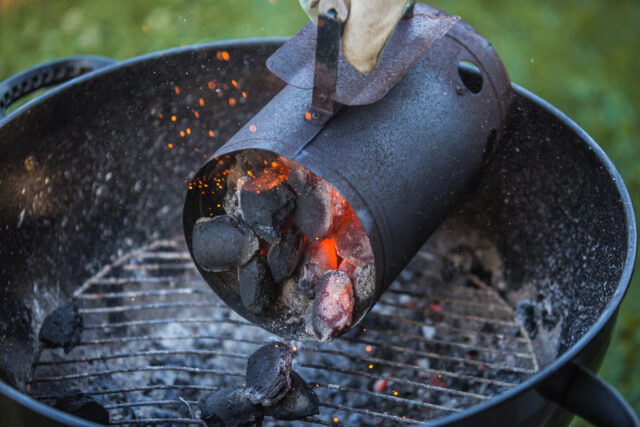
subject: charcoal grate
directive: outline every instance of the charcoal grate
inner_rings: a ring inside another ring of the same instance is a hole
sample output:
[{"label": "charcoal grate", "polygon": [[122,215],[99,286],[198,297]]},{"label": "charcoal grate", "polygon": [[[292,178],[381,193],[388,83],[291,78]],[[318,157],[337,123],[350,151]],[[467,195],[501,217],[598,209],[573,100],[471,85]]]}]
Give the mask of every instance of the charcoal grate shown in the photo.
[{"label": "charcoal grate", "polygon": [[[294,367],[315,389],[321,401],[320,414],[296,423],[326,425],[375,425],[418,424],[469,408],[514,387],[537,371],[538,364],[528,335],[504,300],[477,275],[463,269],[451,269],[445,255],[423,249],[360,325],[343,337],[329,344],[292,342],[296,352]],[[216,386],[243,384],[247,357],[259,346],[279,338],[242,319],[213,294],[193,266],[182,239],[156,241],[141,249],[127,253],[85,282],[72,296],[79,305],[86,326],[81,344],[66,355],[60,350],[40,349],[34,361],[29,388],[32,395],[49,404],[60,388],[78,388],[100,401],[110,413],[111,423],[117,425],[203,425],[195,416],[198,400]],[[265,425],[273,425],[274,421],[266,418]]]}]

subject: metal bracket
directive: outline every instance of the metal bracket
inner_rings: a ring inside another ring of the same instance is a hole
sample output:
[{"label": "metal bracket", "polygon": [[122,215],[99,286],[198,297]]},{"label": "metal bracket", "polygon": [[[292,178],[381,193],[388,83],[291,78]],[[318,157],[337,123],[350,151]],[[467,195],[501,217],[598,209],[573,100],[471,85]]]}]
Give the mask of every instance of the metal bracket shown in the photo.
[{"label": "metal bracket", "polygon": [[326,123],[336,111],[336,107],[334,97],[336,92],[340,44],[343,28],[343,23],[338,19],[336,11],[332,9],[318,16],[316,48],[315,56],[314,79],[314,83],[312,95],[312,102],[310,110],[311,116],[310,120],[320,124]]}]

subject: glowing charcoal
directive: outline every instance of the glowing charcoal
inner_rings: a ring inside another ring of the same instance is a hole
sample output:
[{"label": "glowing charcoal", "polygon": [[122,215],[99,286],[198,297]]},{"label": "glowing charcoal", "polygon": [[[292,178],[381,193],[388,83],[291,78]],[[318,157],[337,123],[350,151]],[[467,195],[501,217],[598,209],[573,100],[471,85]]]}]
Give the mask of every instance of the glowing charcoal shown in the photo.
[{"label": "glowing charcoal", "polygon": [[238,269],[238,279],[240,291],[240,295],[244,306],[251,312],[255,314],[259,314],[267,311],[273,302],[275,295],[273,280],[269,271],[265,257],[258,254],[246,264],[242,266]]},{"label": "glowing charcoal", "polygon": [[206,270],[218,272],[228,270],[242,265],[248,262],[259,248],[258,240],[249,227],[242,221],[226,215],[209,218],[202,218],[197,221],[194,227],[192,239],[192,247],[194,258],[198,265]]},{"label": "glowing charcoal", "polygon": [[353,264],[373,264],[373,254],[368,237],[359,219],[353,210],[350,208],[336,228],[335,233],[336,252],[341,258],[349,260]]},{"label": "glowing charcoal", "polygon": [[328,271],[322,277],[319,283],[312,309],[312,326],[318,340],[322,342],[328,341],[337,336],[340,331],[350,325],[352,320],[352,313],[354,305],[353,285],[348,275],[342,271]]},{"label": "glowing charcoal", "polygon": [[[329,183],[294,161],[261,150],[246,150],[218,158],[216,170],[194,181],[199,186],[212,188],[211,196],[202,207],[207,216],[213,218],[224,210],[229,223],[240,223],[254,235],[250,249],[241,262],[227,262],[226,269],[217,271],[228,275],[228,289],[236,292],[231,303],[233,308],[244,313],[253,313],[252,321],[284,337],[295,339],[317,340],[311,313],[319,281],[327,271],[345,270],[351,282],[352,313],[347,326],[331,326],[328,333],[332,338],[347,331],[370,307],[376,284],[372,250],[359,218],[344,197]],[[211,248],[204,246],[208,251],[217,250],[226,252],[217,256],[232,256],[224,242],[222,247]],[[191,244],[191,252],[196,253],[197,245]],[[197,243],[195,232],[190,243]],[[337,240],[341,243],[338,253]],[[196,254],[193,259],[200,261]]]},{"label": "glowing charcoal", "polygon": [[244,388],[221,387],[216,389],[199,401],[198,405],[199,417],[205,422],[208,427],[226,427],[228,426],[237,427],[253,425],[260,425],[263,419],[263,411],[262,407],[251,400],[250,391]]},{"label": "glowing charcoal", "polygon": [[290,374],[291,380],[291,388],[282,400],[270,407],[265,407],[265,413],[273,418],[281,420],[295,420],[314,415],[319,413],[319,398],[311,387],[306,383],[304,379],[293,370]]},{"label": "glowing charcoal", "polygon": [[304,237],[297,229],[290,229],[282,235],[280,242],[276,245],[272,246],[268,252],[268,263],[274,282],[279,283],[289,278],[295,271],[302,257],[304,250]]},{"label": "glowing charcoal", "polygon": [[331,230],[332,220],[332,188],[328,183],[309,172],[302,169],[295,169],[290,172],[287,182],[297,195],[296,208],[292,216],[292,220],[300,229],[309,240],[320,240],[326,237]]},{"label": "glowing charcoal", "polygon": [[281,400],[287,393],[291,384],[290,374],[293,355],[293,349],[285,343],[281,342],[276,342],[261,347],[257,350],[249,357],[246,374],[247,385],[251,392],[252,399],[254,403],[259,403],[265,406],[270,406]]},{"label": "glowing charcoal", "polygon": [[322,276],[326,271],[337,269],[337,258],[336,254],[335,243],[333,239],[326,239],[319,242],[308,241],[303,262],[300,269],[299,280],[299,286],[301,290],[307,298],[312,299],[315,297],[317,284]]}]

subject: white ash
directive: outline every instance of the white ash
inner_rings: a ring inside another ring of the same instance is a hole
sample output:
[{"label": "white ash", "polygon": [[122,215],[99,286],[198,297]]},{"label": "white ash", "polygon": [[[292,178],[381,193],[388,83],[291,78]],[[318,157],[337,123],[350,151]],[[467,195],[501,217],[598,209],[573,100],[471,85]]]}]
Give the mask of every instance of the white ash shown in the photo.
[{"label": "white ash", "polygon": [[353,286],[351,280],[347,274],[342,271],[337,270],[325,272],[319,282],[318,287],[312,309],[312,326],[317,339],[323,343],[338,335],[342,330],[350,325],[352,321],[352,315],[354,303]]}]

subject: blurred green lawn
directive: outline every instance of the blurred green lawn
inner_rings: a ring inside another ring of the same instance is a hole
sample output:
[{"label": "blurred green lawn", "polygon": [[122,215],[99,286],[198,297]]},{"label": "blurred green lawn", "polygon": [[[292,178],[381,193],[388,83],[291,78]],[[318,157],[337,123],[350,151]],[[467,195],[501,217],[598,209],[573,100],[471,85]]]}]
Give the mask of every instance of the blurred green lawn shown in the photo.
[{"label": "blurred green lawn", "polygon": [[[491,41],[503,59],[513,80],[540,95],[572,117],[598,141],[619,169],[636,204],[640,198],[640,59],[640,2],[633,0],[606,1],[602,0],[577,0],[560,2],[555,0],[524,1],[520,0],[433,0],[431,4],[463,17]],[[0,0],[0,80],[32,65],[66,55],[88,53],[122,59],[165,48],[223,39],[291,35],[307,21],[296,0],[26,0],[11,4],[14,0]],[[614,339],[601,371],[602,376],[620,390],[636,410],[640,411],[640,276],[638,273],[622,307]]]}]

